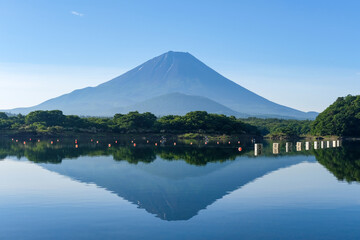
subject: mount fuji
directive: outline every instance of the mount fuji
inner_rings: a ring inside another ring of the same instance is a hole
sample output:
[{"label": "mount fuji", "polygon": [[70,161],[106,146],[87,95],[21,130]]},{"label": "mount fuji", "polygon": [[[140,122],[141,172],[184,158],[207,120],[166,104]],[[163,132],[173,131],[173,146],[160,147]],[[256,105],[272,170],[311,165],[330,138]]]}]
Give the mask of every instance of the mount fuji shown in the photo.
[{"label": "mount fuji", "polygon": [[312,112],[304,112],[272,102],[256,94],[228,79],[209,67],[189,53],[169,51],[140,65],[118,77],[94,87],[87,87],[46,101],[34,107],[13,109],[6,112],[26,114],[35,110],[61,110],[66,114],[71,114],[91,116],[111,116],[117,113],[125,113],[129,111],[152,112],[157,115],[178,114],[182,115],[188,112],[198,110],[241,117],[253,116],[304,119],[314,119],[318,113]]}]

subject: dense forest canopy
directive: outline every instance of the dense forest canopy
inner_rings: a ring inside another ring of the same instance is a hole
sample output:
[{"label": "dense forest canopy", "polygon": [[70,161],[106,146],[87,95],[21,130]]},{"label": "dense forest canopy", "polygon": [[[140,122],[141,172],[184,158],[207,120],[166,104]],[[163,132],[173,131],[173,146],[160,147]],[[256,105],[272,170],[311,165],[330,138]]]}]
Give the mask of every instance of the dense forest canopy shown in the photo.
[{"label": "dense forest canopy", "polygon": [[311,133],[315,135],[326,135],[349,136],[360,136],[360,95],[354,96],[349,95],[345,97],[340,97],[331,105],[321,113],[320,113],[316,119],[313,123]]},{"label": "dense forest canopy", "polygon": [[229,117],[221,114],[210,114],[204,111],[200,111],[190,112],[183,116],[171,115],[165,116],[158,118],[153,114],[148,112],[144,113],[134,112],[130,112],[127,114],[117,114],[112,118],[87,117],[83,118],[73,115],[65,115],[59,110],[51,111],[34,111],[25,116],[19,115],[10,117],[3,113],[0,114],[0,130],[14,130],[32,132],[52,132],[54,133],[64,131],[112,132],[119,133],[179,133],[194,132],[224,134],[259,134],[257,128],[238,119],[232,116]]},{"label": "dense forest canopy", "polygon": [[272,118],[266,119],[258,118],[250,117],[252,118],[243,119],[244,122],[257,127],[262,135],[268,135],[272,137],[281,136],[295,137],[298,136],[305,135],[309,134],[312,121],[308,120],[278,119]]}]

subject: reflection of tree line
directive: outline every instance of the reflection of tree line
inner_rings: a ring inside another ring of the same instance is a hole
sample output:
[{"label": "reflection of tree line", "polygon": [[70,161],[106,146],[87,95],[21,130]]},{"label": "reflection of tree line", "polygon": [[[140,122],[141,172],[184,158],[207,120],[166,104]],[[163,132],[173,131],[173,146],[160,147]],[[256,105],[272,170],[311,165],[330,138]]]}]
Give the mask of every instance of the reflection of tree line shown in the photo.
[{"label": "reflection of tree line", "polygon": [[[79,148],[75,148],[73,144],[57,143],[52,145],[45,141],[38,143],[28,143],[25,145],[18,143],[6,142],[0,143],[0,160],[7,156],[26,157],[31,161],[46,163],[61,163],[62,159],[69,158],[67,159],[77,158],[81,156],[112,156],[117,161],[126,161],[135,165],[140,162],[149,163],[155,160],[157,156],[165,160],[183,160],[190,164],[197,165],[205,165],[210,162],[223,162],[229,160],[233,160],[238,156],[254,157],[253,146],[245,146],[240,153],[237,147],[202,146],[196,145],[190,146],[186,145],[170,146],[153,147],[148,145],[134,147],[131,145],[113,145],[110,149],[106,145],[82,144]],[[280,154],[274,155],[272,151],[272,143],[264,143],[264,147],[261,156],[265,156],[278,157],[292,155],[313,155],[311,151],[305,151],[299,152],[293,151],[286,153],[282,151]]]},{"label": "reflection of tree line", "polygon": [[18,158],[25,157],[29,160],[38,163],[61,163],[63,159],[68,159],[77,158],[81,156],[112,156],[117,161],[126,161],[133,164],[141,162],[149,163],[155,160],[157,156],[166,160],[183,160],[190,164],[197,165],[205,165],[209,162],[223,162],[229,160],[234,160],[238,155],[242,154],[235,148],[217,148],[211,147],[207,148],[194,146],[195,147],[156,147],[144,146],[140,147],[126,146],[117,146],[109,148],[107,147],[87,144],[75,149],[73,145],[56,144],[51,146],[49,143],[42,142],[40,143],[23,145],[19,143],[0,143],[0,159],[4,159],[8,156],[14,156]]},{"label": "reflection of tree line", "polygon": [[332,149],[321,149],[313,151],[316,158],[319,163],[320,163],[336,176],[337,180],[345,180],[349,182],[356,181],[360,182],[360,151],[359,144],[353,143],[346,143],[342,148]]},{"label": "reflection of tree line", "polygon": [[235,160],[236,156],[242,155],[236,149],[232,148],[214,148],[210,147],[208,148],[204,147],[202,148],[165,148],[157,149],[157,153],[162,159],[171,160],[183,160],[190,164],[197,165],[205,165],[209,162],[223,162],[229,160]]},{"label": "reflection of tree line", "polygon": [[194,165],[205,165],[210,162],[223,162],[229,160],[234,160],[236,156],[240,155],[236,150],[229,148],[205,148],[193,147],[187,148],[179,147],[181,148],[165,147],[158,148],[144,147],[140,148],[126,147],[121,147],[119,148],[115,148],[110,151],[114,158],[114,160],[121,161],[125,160],[131,163],[137,164],[139,162],[144,162],[149,163],[155,160],[157,156],[165,160],[183,160],[188,163]]},{"label": "reflection of tree line", "polygon": [[294,150],[294,143],[291,147],[289,152],[285,152],[285,148],[284,144],[280,145],[279,152],[278,154],[273,154],[272,149],[273,142],[267,142],[263,149],[262,156],[273,156],[304,155],[309,156],[314,155],[317,161],[330,171],[339,180],[345,180],[349,182],[356,181],[360,182],[360,150],[359,143],[353,142],[345,142],[342,147],[330,147],[320,148],[320,144],[317,149],[315,149],[310,147],[308,151],[302,145],[301,151]]},{"label": "reflection of tree line", "polygon": [[[149,163],[155,160],[157,156],[165,160],[173,161],[174,160],[184,160],[189,164],[201,166],[211,162],[222,162],[230,160],[234,160],[237,156],[243,156],[254,157],[253,148],[249,147],[240,152],[235,148],[216,147],[180,146],[174,147],[166,146],[160,147],[142,146],[138,147],[128,146],[117,146],[109,148],[104,146],[89,144],[76,148],[71,144],[56,144],[52,145],[47,142],[34,143],[25,145],[24,144],[5,141],[0,143],[0,160],[10,156],[14,156],[18,158],[25,157],[29,160],[38,163],[61,163],[63,159],[73,159],[82,156],[111,156],[117,161],[126,161],[132,164],[136,164],[140,162]],[[348,143],[341,148],[337,148],[321,149],[297,152],[293,151],[286,153],[283,152],[277,155],[272,154],[272,142],[264,144],[262,156],[270,156],[272,157],[294,155],[315,155],[317,161],[323,165],[336,176],[339,180],[354,181],[360,181],[360,148],[354,144]]]},{"label": "reflection of tree line", "polygon": [[53,145],[49,146],[49,144],[45,143],[40,143],[31,145],[13,144],[8,144],[0,143],[0,159],[3,159],[9,156],[14,156],[18,158],[25,157],[29,160],[34,162],[41,163],[61,163],[62,159],[67,158],[77,158],[82,155],[102,155],[103,152],[99,153],[98,151],[92,151],[88,148],[74,150],[74,147],[68,147],[61,145]]}]

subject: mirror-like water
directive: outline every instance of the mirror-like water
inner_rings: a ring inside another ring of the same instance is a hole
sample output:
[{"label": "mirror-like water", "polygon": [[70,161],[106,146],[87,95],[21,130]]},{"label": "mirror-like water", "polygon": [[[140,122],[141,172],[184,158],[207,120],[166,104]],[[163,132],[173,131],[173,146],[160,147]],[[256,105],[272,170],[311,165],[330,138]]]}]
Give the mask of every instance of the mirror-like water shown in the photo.
[{"label": "mirror-like water", "polygon": [[242,143],[214,142],[180,142],[175,145],[169,141],[155,146],[154,142],[145,140],[132,142],[126,140],[117,142],[106,140],[79,140],[75,143],[73,139],[44,139],[38,140],[2,139],[0,145],[0,239],[189,239],[356,239],[360,237],[360,184],[360,142],[282,142],[265,142],[255,148],[251,141]]}]

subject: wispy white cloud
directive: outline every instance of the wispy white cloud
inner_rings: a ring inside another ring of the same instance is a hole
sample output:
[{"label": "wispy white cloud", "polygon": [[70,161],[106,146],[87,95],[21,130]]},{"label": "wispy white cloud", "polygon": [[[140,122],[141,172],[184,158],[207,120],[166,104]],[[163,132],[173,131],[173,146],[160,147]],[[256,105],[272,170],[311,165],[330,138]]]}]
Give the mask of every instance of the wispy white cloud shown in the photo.
[{"label": "wispy white cloud", "polygon": [[71,15],[72,13],[73,15],[81,17],[84,16],[84,15],[85,14],[74,11],[71,11]]}]

